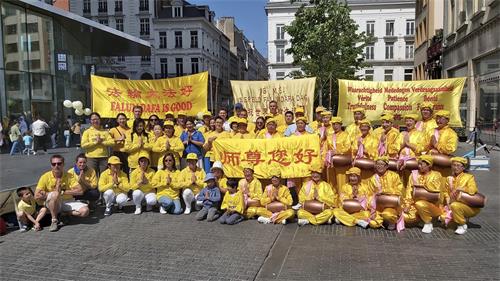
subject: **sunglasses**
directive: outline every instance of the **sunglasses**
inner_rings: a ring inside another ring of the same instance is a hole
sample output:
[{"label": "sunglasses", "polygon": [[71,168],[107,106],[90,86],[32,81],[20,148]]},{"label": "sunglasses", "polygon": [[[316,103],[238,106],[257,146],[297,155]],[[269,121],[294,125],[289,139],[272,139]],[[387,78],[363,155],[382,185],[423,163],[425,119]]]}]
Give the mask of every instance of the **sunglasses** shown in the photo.
[{"label": "sunglasses", "polygon": [[168,162],[173,162],[173,159],[166,159],[163,161]]},{"label": "sunglasses", "polygon": [[159,119],[155,118],[152,118],[148,120],[152,121],[157,121]]},{"label": "sunglasses", "polygon": [[61,162],[52,162],[51,165],[54,166],[61,166],[65,163]]}]

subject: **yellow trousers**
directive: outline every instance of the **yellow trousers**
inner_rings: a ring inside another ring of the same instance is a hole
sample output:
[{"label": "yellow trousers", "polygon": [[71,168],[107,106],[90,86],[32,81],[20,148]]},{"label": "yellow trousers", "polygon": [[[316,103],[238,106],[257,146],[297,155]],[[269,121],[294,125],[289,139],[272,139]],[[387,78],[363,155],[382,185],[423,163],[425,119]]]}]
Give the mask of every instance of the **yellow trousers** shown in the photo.
[{"label": "yellow trousers", "polygon": [[334,186],[336,189],[337,192],[340,187],[341,187],[347,182],[347,178],[346,173],[350,166],[345,166],[343,167],[334,167],[335,181],[335,185],[331,185]]},{"label": "yellow trousers", "polygon": [[462,225],[466,224],[466,220],[479,214],[480,210],[479,208],[472,208],[467,205],[460,202],[451,202],[450,206],[452,213],[452,217],[454,222],[460,225]]},{"label": "yellow trousers", "polygon": [[334,216],[344,225],[349,226],[355,226],[357,221],[360,220],[368,220],[370,216],[370,211],[362,211],[350,214],[347,212],[342,208],[335,208],[333,211]]},{"label": "yellow trousers", "polygon": [[[274,222],[279,223],[284,220],[289,220],[287,219],[293,218],[294,214],[294,210],[292,209],[287,209],[287,210],[279,212],[276,217],[275,216]],[[257,215],[265,217],[270,218],[273,216],[273,213],[263,207],[259,207],[258,206]]]},{"label": "yellow trousers", "polygon": [[419,220],[418,212],[414,204],[410,205],[410,206],[408,211],[403,213],[405,223],[408,224],[414,224],[418,222]]},{"label": "yellow trousers", "polygon": [[258,209],[261,207],[249,207],[246,209],[245,216],[248,220],[249,219],[253,218],[258,215]]},{"label": "yellow trousers", "polygon": [[434,217],[438,217],[443,214],[443,210],[434,204],[427,201],[421,200],[420,200],[415,203],[415,206],[417,210],[418,215],[424,223],[430,223]]},{"label": "yellow trousers", "polygon": [[314,215],[311,213],[303,209],[299,209],[301,210],[298,210],[297,217],[300,219],[304,219],[308,220],[311,224],[316,225],[324,224],[325,223],[333,217],[333,210],[331,209],[327,209],[320,213],[316,215]]},{"label": "yellow trousers", "polygon": [[381,227],[384,221],[385,221],[391,224],[396,224],[398,219],[398,212],[393,208],[386,208],[381,212],[377,211],[375,219],[374,219],[369,223],[371,228],[377,228]]}]

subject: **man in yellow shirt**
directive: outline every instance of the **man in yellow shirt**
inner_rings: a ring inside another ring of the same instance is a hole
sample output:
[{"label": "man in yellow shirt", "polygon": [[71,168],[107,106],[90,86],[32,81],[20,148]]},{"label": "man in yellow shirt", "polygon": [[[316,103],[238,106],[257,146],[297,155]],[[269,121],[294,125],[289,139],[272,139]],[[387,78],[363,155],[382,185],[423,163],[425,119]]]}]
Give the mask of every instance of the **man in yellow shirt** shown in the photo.
[{"label": "man in yellow shirt", "polygon": [[184,132],[186,129],[186,123],[187,113],[184,111],[179,111],[177,115],[177,118],[175,128],[175,135],[180,137],[183,131]]},{"label": "man in yellow shirt", "polygon": [[197,196],[204,186],[204,179],[206,175],[203,169],[197,167],[198,158],[195,153],[190,153],[186,155],[187,167],[183,169],[180,173],[179,178],[179,184],[183,189],[182,195],[186,208],[184,214],[191,214],[192,206],[194,202],[195,208],[197,210],[201,209],[203,203],[195,202],[196,195]]},{"label": "man in yellow shirt", "polygon": [[[360,134],[354,137],[349,134],[349,137],[352,141],[351,145],[352,159],[369,159],[373,160],[377,157],[378,153],[377,154],[378,140],[373,135],[371,131],[371,125],[370,121],[365,119],[358,121]],[[363,183],[367,183],[369,179],[373,174],[373,169],[362,168],[361,177]]]},{"label": "man in yellow shirt", "polygon": [[327,148],[328,150],[324,160],[327,164],[328,170],[327,177],[330,184],[337,189],[345,184],[346,180],[346,171],[350,168],[350,164],[342,166],[332,162],[332,157],[342,155],[346,155],[346,156],[351,154],[351,143],[349,139],[349,135],[344,131],[342,129],[342,117],[332,117],[331,121],[333,130],[332,134],[326,137]]},{"label": "man in yellow shirt", "polygon": [[321,117],[322,112],[326,110],[323,106],[317,106],[315,110],[315,120],[312,121],[310,125],[311,129],[312,127],[313,131],[315,131],[321,126],[322,120],[322,115]]},{"label": "man in yellow shirt", "polygon": [[175,163],[176,167],[180,167],[180,162],[181,164],[180,158],[183,153],[184,149],[184,145],[181,140],[180,137],[175,135],[174,126],[173,121],[165,121],[163,125],[164,135],[158,138],[155,142],[152,147],[152,151],[156,153],[160,153],[162,155],[159,159],[157,165],[159,170],[163,168],[163,156],[168,152],[172,152],[175,158]]},{"label": "man in yellow shirt", "polygon": [[109,155],[108,151],[108,147],[115,145],[115,141],[108,131],[102,128],[101,125],[100,115],[94,111],[90,116],[91,126],[83,132],[81,142],[81,146],[83,150],[84,150],[88,160],[88,166],[96,171],[98,176],[105,169],[107,164],[106,162]]},{"label": "man in yellow shirt", "polygon": [[80,153],[82,154],[77,155],[75,165],[66,172],[73,175],[81,187],[83,191],[83,196],[73,196],[77,200],[85,200],[89,201],[89,206],[93,211],[95,208],[95,202],[99,199],[100,193],[97,187],[97,176],[95,171],[91,168],[87,166],[87,158],[84,153]]},{"label": "man in yellow shirt", "polygon": [[133,118],[129,119],[127,122],[127,124],[129,128],[133,128],[133,125],[134,121],[142,118],[143,110],[142,106],[138,105],[135,105],[133,108]]},{"label": "man in yellow shirt", "polygon": [[431,134],[433,131],[437,126],[436,120],[433,117],[433,107],[434,107],[433,103],[429,102],[422,102],[424,103],[420,104],[420,109],[422,120],[417,122],[416,127],[417,130],[424,133],[426,135]]},{"label": "man in yellow shirt", "polygon": [[285,120],[283,114],[280,114],[278,111],[278,104],[275,100],[269,102],[269,111],[272,117],[276,120],[277,124],[278,128],[279,127],[285,124]]},{"label": "man in yellow shirt", "polygon": [[355,108],[353,111],[354,123],[351,124],[346,127],[345,131],[349,134],[350,138],[356,138],[360,133],[359,124],[360,126],[359,121],[364,120],[365,120],[365,109],[360,107],[359,108]]},{"label": "man in yellow shirt", "polygon": [[99,191],[103,193],[103,197],[105,201],[106,207],[104,214],[104,216],[110,216],[112,213],[112,208],[115,202],[117,203],[119,209],[121,209],[128,199],[127,193],[130,189],[129,181],[127,176],[121,169],[122,163],[119,158],[115,156],[111,156],[108,161],[108,169],[104,171],[101,175],[99,179],[98,186]]},{"label": "man in yellow shirt", "polygon": [[73,196],[83,194],[82,188],[78,183],[75,177],[71,174],[64,172],[64,158],[60,155],[53,155],[50,159],[52,167],[51,171],[44,173],[39,180],[35,192],[35,199],[46,206],[51,214],[52,222],[49,231],[53,232],[58,230],[58,221],[57,216],[59,212],[74,216],[83,217],[88,216],[89,212],[88,205],[74,200]]},{"label": "man in yellow shirt", "polygon": [[[272,176],[270,185],[266,186],[261,198],[260,203],[263,207],[260,207],[258,212],[259,214],[258,222],[266,224],[271,223],[277,223],[286,224],[288,219],[292,218],[294,215],[294,211],[291,207],[293,200],[288,187],[281,184],[281,173],[278,167],[273,167],[270,172]],[[276,203],[277,201],[282,206],[282,210],[272,212],[272,211],[267,208],[270,203]]]},{"label": "man in yellow shirt", "polygon": [[[242,193],[244,197],[246,209],[245,216],[249,219],[255,217],[258,213],[260,205],[260,201],[262,194],[262,185],[259,179],[254,177],[254,166],[250,163],[246,162],[242,164],[244,178],[240,180],[238,184],[238,188]],[[259,203],[255,202],[258,201]]]},{"label": "man in yellow shirt", "polygon": [[212,115],[210,111],[206,111],[202,113],[203,123],[203,125],[199,128],[198,129],[202,134],[206,135],[206,133],[210,132],[210,121],[212,117]]},{"label": "man in yellow shirt", "polygon": [[399,130],[393,127],[393,123],[394,117],[391,113],[387,113],[380,118],[382,122],[382,126],[372,131],[374,136],[374,137],[378,139],[378,146],[377,150],[378,152],[378,156],[387,156],[392,159],[397,158],[399,152],[400,146],[398,142]]},{"label": "man in yellow shirt", "polygon": [[[318,225],[323,224],[331,220],[333,216],[333,209],[336,204],[337,196],[330,185],[321,179],[322,168],[318,167],[310,167],[311,175],[311,179],[308,181],[303,183],[299,193],[299,203],[302,208],[299,209],[297,213],[298,221],[298,225],[301,226],[308,224]],[[323,211],[315,215],[313,215],[310,211],[306,210],[308,201],[313,201],[311,200],[317,201],[323,204]]]}]

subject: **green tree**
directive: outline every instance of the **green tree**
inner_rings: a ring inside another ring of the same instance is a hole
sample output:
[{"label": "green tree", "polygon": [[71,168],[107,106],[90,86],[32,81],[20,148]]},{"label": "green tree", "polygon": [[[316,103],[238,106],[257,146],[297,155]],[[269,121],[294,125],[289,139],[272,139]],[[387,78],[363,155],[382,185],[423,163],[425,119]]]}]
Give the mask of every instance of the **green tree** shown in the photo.
[{"label": "green tree", "polygon": [[[286,32],[291,36],[291,48],[287,49],[285,53],[293,55],[293,64],[300,67],[302,72],[295,71],[289,75],[295,78],[317,76],[317,93],[316,98],[321,104],[336,108],[338,96],[338,84],[337,79],[357,79],[355,72],[360,69],[367,66],[364,62],[363,49],[371,39],[364,32],[358,33],[358,26],[350,17],[350,9],[344,1],[330,0],[311,0],[309,5],[302,4],[295,15],[295,19],[290,25],[285,27]],[[330,101],[329,96],[330,86],[332,91],[333,101]],[[322,102],[318,99],[321,94],[323,97]],[[302,1],[292,0],[292,2],[304,2]]]}]

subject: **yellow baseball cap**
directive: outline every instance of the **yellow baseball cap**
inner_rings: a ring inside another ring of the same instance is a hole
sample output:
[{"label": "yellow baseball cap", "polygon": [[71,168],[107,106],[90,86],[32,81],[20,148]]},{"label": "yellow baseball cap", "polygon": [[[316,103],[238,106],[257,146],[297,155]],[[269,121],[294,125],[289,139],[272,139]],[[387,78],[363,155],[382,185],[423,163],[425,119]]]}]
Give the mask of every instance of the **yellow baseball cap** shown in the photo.
[{"label": "yellow baseball cap", "polygon": [[295,113],[304,113],[304,108],[302,107],[298,107],[295,109]]},{"label": "yellow baseball cap", "polygon": [[371,126],[371,124],[369,120],[367,119],[363,119],[359,121],[358,120],[358,125],[366,125]]},{"label": "yellow baseball cap", "polygon": [[356,167],[354,167],[350,168],[348,171],[347,169],[346,175],[353,174],[360,176],[361,175],[361,171],[360,169]]},{"label": "yellow baseball cap", "polygon": [[326,110],[323,106],[318,106],[315,110],[316,113],[318,113],[322,112]]},{"label": "yellow baseball cap", "polygon": [[322,173],[322,167],[319,165],[312,165],[309,167],[309,171],[318,173]]},{"label": "yellow baseball cap", "polygon": [[238,120],[239,118],[235,116],[231,116],[228,120],[228,122],[229,124],[234,123],[238,123]]},{"label": "yellow baseball cap", "polygon": [[277,167],[272,167],[269,171],[269,175],[270,173],[271,177],[279,177],[277,178],[281,177],[281,172],[279,168]]},{"label": "yellow baseball cap", "polygon": [[277,124],[277,120],[276,122],[275,118],[271,118],[273,117],[269,118],[266,120],[266,125],[272,122],[276,124]]},{"label": "yellow baseball cap", "polygon": [[253,171],[254,171],[254,166],[253,164],[248,162],[244,162],[242,165],[242,169],[249,169]]},{"label": "yellow baseball cap", "polygon": [[410,113],[405,115],[404,114],[404,119],[411,119],[415,120],[415,121],[419,119],[419,116],[416,114]]},{"label": "yellow baseball cap", "polygon": [[329,111],[325,110],[326,111],[321,112],[321,116],[330,116],[333,114]]},{"label": "yellow baseball cap", "polygon": [[446,110],[438,110],[435,114],[435,116],[444,117],[448,119],[450,118],[450,111]]},{"label": "yellow baseball cap", "polygon": [[467,158],[461,157],[452,157],[450,160],[453,162],[458,162],[464,165],[465,167],[468,163],[468,162]]},{"label": "yellow baseball cap", "polygon": [[387,165],[389,162],[389,157],[385,156],[379,156],[375,158],[375,162],[380,161],[382,161],[386,163]]},{"label": "yellow baseball cap", "polygon": [[342,118],[338,116],[333,117],[331,119],[331,123],[338,123],[342,124]]},{"label": "yellow baseball cap", "polygon": [[172,126],[173,128],[174,124],[172,121],[168,120],[166,121],[164,121],[163,126]]},{"label": "yellow baseball cap", "polygon": [[179,111],[177,114],[178,118],[180,116],[187,116],[187,113],[184,111]]},{"label": "yellow baseball cap", "polygon": [[418,157],[418,160],[421,161],[425,162],[430,165],[433,165],[433,156],[431,155],[425,154],[427,155],[422,155]]},{"label": "yellow baseball cap", "polygon": [[169,111],[165,113],[165,116],[170,116],[174,117],[175,116],[173,112],[171,111]]},{"label": "yellow baseball cap", "polygon": [[145,152],[143,152],[139,154],[138,160],[142,159],[140,158],[144,158],[148,159],[149,162],[150,158],[150,157],[149,153]]},{"label": "yellow baseball cap", "polygon": [[357,107],[359,108],[355,108],[355,109],[351,111],[356,112],[360,112],[365,113],[365,109],[361,107]]},{"label": "yellow baseball cap", "polygon": [[244,118],[238,118],[237,120],[238,124],[248,124],[248,120]]},{"label": "yellow baseball cap", "polygon": [[432,102],[422,102],[420,105],[420,109],[427,108],[431,110],[433,110],[434,105],[433,104]]},{"label": "yellow baseball cap", "polygon": [[297,118],[296,118],[295,122],[302,121],[306,123],[307,124],[308,123],[306,118],[304,117],[299,117]]},{"label": "yellow baseball cap", "polygon": [[388,113],[387,113],[383,115],[382,115],[380,119],[381,120],[388,121],[392,122],[394,120],[394,116],[392,114]]},{"label": "yellow baseball cap", "polygon": [[198,160],[198,158],[196,154],[194,153],[189,153],[188,155],[187,153],[186,160]]},{"label": "yellow baseball cap", "polygon": [[204,111],[202,115],[203,116],[212,116],[212,113],[209,111]]},{"label": "yellow baseball cap", "polygon": [[122,163],[118,157],[116,156],[111,156],[110,158],[109,156],[108,163],[109,164],[122,164]]}]

